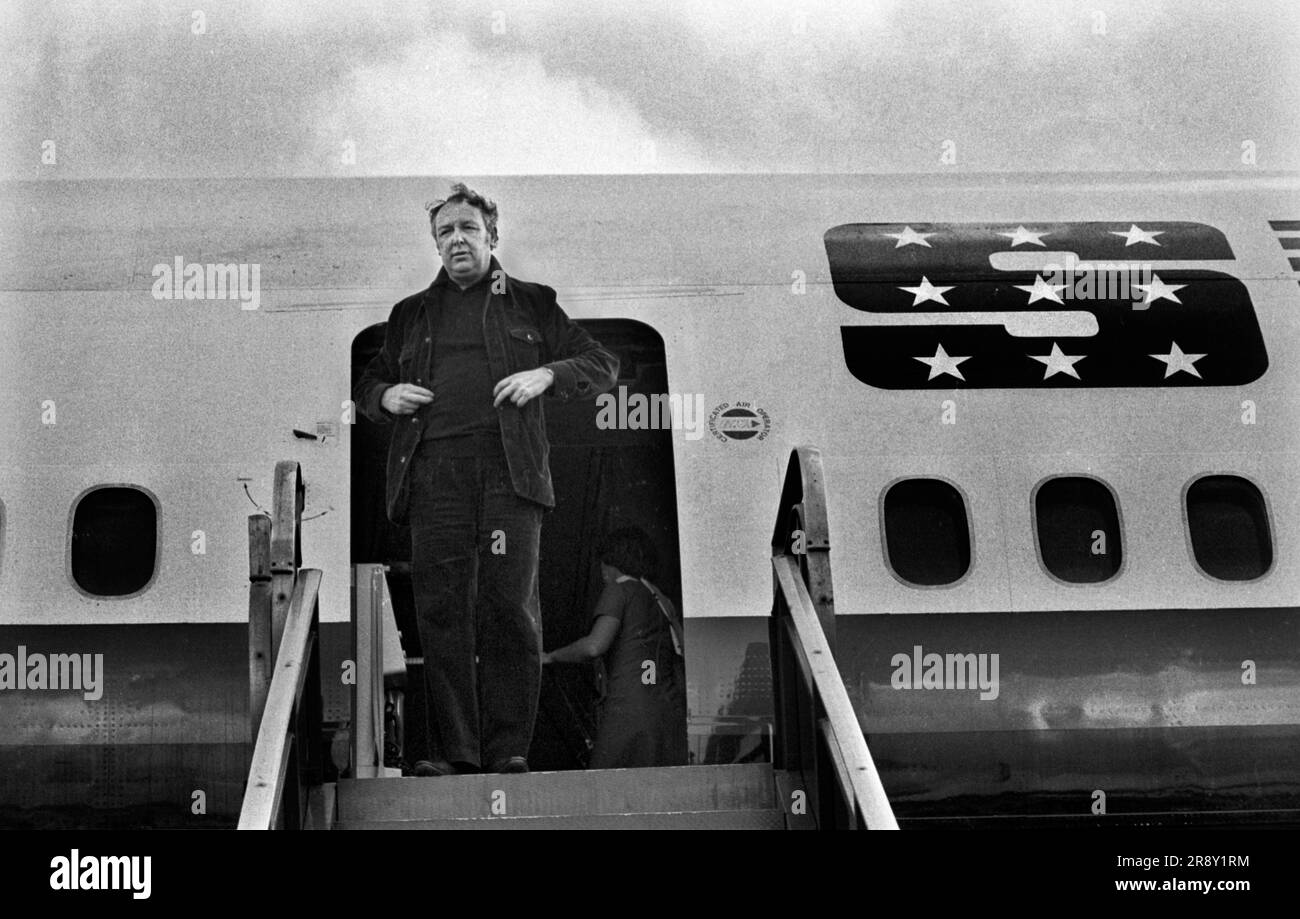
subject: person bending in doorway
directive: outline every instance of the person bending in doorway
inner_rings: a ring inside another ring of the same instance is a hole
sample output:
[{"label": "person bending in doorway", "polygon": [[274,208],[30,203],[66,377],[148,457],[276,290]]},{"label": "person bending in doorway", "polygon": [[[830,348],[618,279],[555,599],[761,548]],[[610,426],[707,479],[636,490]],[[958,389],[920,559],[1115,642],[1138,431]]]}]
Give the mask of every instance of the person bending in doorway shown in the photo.
[{"label": "person bending in doorway", "polygon": [[566,646],[542,655],[542,664],[577,663],[603,658],[606,673],[605,692],[601,702],[598,728],[589,768],[598,769],[685,765],[687,761],[685,685],[681,618],[672,603],[650,580],[656,576],[656,554],[650,538],[639,528],[631,527],[610,532],[597,553],[605,586],[594,609],[591,633]]}]

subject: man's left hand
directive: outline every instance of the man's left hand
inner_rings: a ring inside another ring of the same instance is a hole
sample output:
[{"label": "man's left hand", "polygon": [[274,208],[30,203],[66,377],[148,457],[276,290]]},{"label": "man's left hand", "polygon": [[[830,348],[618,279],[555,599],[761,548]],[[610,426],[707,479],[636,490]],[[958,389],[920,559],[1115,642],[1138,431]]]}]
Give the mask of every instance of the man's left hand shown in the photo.
[{"label": "man's left hand", "polygon": [[545,367],[513,374],[499,381],[494,388],[494,407],[499,407],[504,401],[508,400],[521,407],[534,398],[542,394],[550,387],[554,380],[554,373]]}]

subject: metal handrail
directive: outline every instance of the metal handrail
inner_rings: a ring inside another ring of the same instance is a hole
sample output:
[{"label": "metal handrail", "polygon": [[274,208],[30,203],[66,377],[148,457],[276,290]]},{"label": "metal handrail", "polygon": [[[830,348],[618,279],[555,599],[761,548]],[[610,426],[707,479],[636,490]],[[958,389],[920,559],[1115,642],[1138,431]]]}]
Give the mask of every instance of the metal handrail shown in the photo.
[{"label": "metal handrail", "polygon": [[306,820],[307,788],[321,781],[315,748],[319,732],[320,704],[318,622],[318,602],[321,571],[301,568],[296,577],[265,708],[258,731],[238,826],[243,829],[301,828]]},{"label": "metal handrail", "polygon": [[807,797],[819,828],[898,829],[897,822],[836,664],[826,626],[833,633],[834,614],[829,555],[830,546],[820,453],[813,447],[799,447],[791,454],[773,541],[774,605],[770,626],[777,737],[774,752],[775,766],[792,774]]},{"label": "metal handrail", "polygon": [[288,459],[275,464],[272,513],[249,517],[250,592],[249,597],[250,726],[253,754],[238,826],[242,829],[302,828],[307,822],[308,795],[322,783],[322,765],[319,744],[322,716],[318,630],[320,570],[300,569],[302,556],[301,527],[305,490],[299,463]]},{"label": "metal handrail", "polygon": [[[805,446],[792,450],[785,477],[772,542],[773,555],[794,555],[799,559],[802,578],[813,600],[822,630],[830,647],[834,648],[836,639],[834,597],[829,555],[830,543],[824,473],[819,449]],[[801,548],[795,551],[796,540]]]},{"label": "metal handrail", "polygon": [[[867,829],[897,829],[897,822],[838,670],[820,627],[812,601],[799,575],[797,563],[789,557],[772,559],[784,614],[780,617],[791,626],[788,647],[794,653],[804,691],[813,703],[812,722],[833,761],[825,764],[833,768],[838,793],[852,809],[850,825],[860,820]],[[814,811],[825,814],[827,810],[814,804]],[[820,793],[827,791],[818,783],[815,790]],[[778,723],[778,731],[789,726]]]},{"label": "metal handrail", "polygon": [[358,595],[354,604],[353,631],[353,658],[356,668],[352,689],[352,709],[355,715],[352,733],[354,775],[357,779],[384,776],[384,672],[382,624],[383,600],[386,583],[384,565],[357,566],[357,575],[369,571],[368,583],[363,584],[358,578]]}]

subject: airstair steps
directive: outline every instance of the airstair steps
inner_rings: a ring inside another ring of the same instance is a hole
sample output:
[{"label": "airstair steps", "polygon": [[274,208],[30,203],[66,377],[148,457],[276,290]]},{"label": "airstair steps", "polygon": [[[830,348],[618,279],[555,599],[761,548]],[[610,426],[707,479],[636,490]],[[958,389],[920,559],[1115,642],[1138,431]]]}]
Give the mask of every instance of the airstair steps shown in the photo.
[{"label": "airstair steps", "polygon": [[538,773],[523,775],[478,775],[431,778],[384,778],[340,780],[337,790],[337,829],[554,829],[569,828],[786,829],[787,820],[776,794],[775,776],[769,764],[746,764]]},{"label": "airstair steps", "polygon": [[783,814],[778,810],[749,810],[636,814],[572,815],[517,817],[508,816],[461,819],[448,818],[428,820],[361,822],[341,824],[336,829],[352,830],[377,829],[479,830],[484,829],[682,829],[729,829],[784,830],[786,826]]}]

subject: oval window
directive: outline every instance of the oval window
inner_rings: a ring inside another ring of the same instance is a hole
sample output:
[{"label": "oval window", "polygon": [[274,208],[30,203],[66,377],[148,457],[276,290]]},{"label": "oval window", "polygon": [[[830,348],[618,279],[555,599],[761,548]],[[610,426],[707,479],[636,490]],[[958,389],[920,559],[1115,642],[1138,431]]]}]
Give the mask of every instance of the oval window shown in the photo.
[{"label": "oval window", "polygon": [[1101,482],[1090,477],[1075,476],[1054,478],[1040,484],[1035,497],[1037,540],[1043,564],[1050,573],[1061,580],[1072,583],[1099,583],[1114,577],[1121,568],[1122,552],[1118,510],[1112,492]]},{"label": "oval window", "polygon": [[151,496],[138,488],[126,486],[105,486],[86,493],[78,502],[73,515],[70,553],[72,577],[77,585],[88,594],[109,597],[130,595],[144,589],[154,577],[157,552],[157,508]]},{"label": "oval window", "polygon": [[955,487],[942,480],[917,478],[897,482],[888,489],[884,498],[885,547],[888,564],[901,579],[917,586],[941,586],[955,583],[965,575],[971,565],[971,541],[969,524],[964,499]]},{"label": "oval window", "polygon": [[1186,509],[1192,550],[1197,563],[1209,576],[1222,580],[1251,580],[1267,573],[1273,562],[1273,548],[1264,497],[1256,486],[1244,478],[1228,475],[1212,475],[1197,479],[1186,491]]}]

